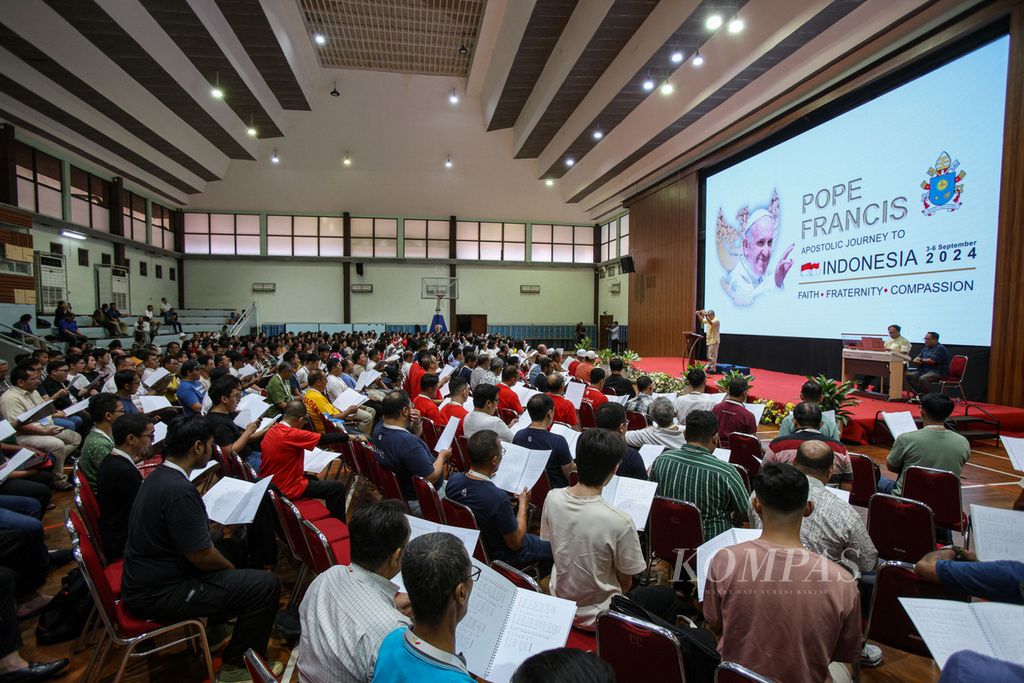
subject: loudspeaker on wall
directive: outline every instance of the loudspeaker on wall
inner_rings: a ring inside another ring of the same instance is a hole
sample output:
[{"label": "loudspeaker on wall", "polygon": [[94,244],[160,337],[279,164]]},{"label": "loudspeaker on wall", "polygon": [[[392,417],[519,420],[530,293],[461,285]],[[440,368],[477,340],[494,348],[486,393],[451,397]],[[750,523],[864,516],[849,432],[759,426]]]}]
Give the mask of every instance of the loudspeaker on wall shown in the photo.
[{"label": "loudspeaker on wall", "polygon": [[622,273],[631,273],[635,272],[635,266],[634,261],[632,256],[627,255],[620,258],[620,268]]}]

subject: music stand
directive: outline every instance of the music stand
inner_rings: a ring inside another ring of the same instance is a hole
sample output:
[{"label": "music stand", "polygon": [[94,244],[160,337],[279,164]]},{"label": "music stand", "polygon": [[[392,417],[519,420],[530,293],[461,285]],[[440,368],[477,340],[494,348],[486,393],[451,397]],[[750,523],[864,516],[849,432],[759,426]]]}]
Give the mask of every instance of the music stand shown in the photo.
[{"label": "music stand", "polygon": [[684,332],[684,350],[685,348],[683,359],[684,363],[684,367],[687,367],[695,362],[696,349],[698,342],[704,338],[702,335],[692,331]]}]

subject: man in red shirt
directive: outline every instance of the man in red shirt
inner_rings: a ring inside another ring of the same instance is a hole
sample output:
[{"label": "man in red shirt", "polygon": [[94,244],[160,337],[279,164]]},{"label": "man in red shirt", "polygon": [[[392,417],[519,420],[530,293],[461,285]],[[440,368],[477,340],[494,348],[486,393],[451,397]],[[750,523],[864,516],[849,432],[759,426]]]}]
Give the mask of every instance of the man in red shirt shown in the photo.
[{"label": "man in red shirt", "polygon": [[[304,498],[323,499],[332,516],[342,521],[346,520],[345,512],[346,488],[341,481],[323,481],[307,478],[304,469],[304,450],[313,450],[321,441],[323,435],[303,429],[299,426],[306,418],[307,412],[303,401],[291,401],[287,406],[279,423],[270,428],[262,440],[260,476],[273,476],[273,485],[286,497],[293,500]],[[365,441],[366,437],[349,435],[350,439]],[[342,435],[332,434],[335,439]]]},{"label": "man in red shirt", "polygon": [[576,409],[570,401],[564,398],[563,394],[565,393],[564,380],[561,374],[553,373],[547,376],[548,388],[549,390],[547,395],[551,398],[554,404],[554,421],[563,422],[574,427],[578,427],[578,415]]},{"label": "man in red shirt", "polygon": [[567,369],[570,375],[575,376],[575,370],[586,358],[586,350],[581,348],[576,351],[576,358],[572,359],[568,364]]},{"label": "man in red shirt", "polygon": [[733,431],[756,436],[757,432],[757,424],[753,415],[744,405],[746,401],[750,385],[744,377],[736,377],[728,383],[728,398],[713,407],[712,411],[718,420],[719,435],[722,448],[729,448],[729,436]]},{"label": "man in red shirt", "polygon": [[590,383],[586,388],[584,394],[584,399],[590,402],[595,410],[602,404],[608,402],[606,395],[602,391],[605,379],[605,371],[601,368],[594,368],[591,372],[591,378]]},{"label": "man in red shirt", "polygon": [[597,357],[595,352],[588,351],[585,359],[575,367],[575,371],[570,374],[584,382],[590,382],[590,375],[594,368],[594,362]]},{"label": "man in red shirt", "polygon": [[511,387],[516,384],[519,378],[519,372],[515,365],[507,365],[502,372],[502,379],[497,386],[499,391],[498,396],[498,405],[499,409],[506,409],[515,411],[517,415],[522,413],[523,408],[517,394],[513,391]]},{"label": "man in red shirt", "polygon": [[433,361],[432,354],[423,354],[418,362],[413,362],[410,368],[409,374],[407,391],[410,396],[417,396],[421,393],[420,384],[421,378],[426,374],[428,369]]},{"label": "man in red shirt", "polygon": [[469,411],[464,407],[469,399],[469,382],[463,377],[454,375],[449,384],[450,391],[449,398],[451,400],[440,409],[442,420],[441,424],[446,425],[452,416],[459,418],[460,422],[456,432],[456,437],[463,436],[463,421]]},{"label": "man in red shirt", "polygon": [[422,417],[431,420],[435,425],[442,426],[446,423],[432,397],[435,395],[439,381],[437,375],[425,373],[420,380],[420,392],[413,400],[414,407],[419,411]]}]

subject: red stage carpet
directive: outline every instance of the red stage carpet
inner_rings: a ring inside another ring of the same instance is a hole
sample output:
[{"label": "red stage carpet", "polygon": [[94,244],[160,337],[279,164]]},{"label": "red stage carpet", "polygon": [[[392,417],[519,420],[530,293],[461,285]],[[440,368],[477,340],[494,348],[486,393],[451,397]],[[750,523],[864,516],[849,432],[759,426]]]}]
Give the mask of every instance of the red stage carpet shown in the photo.
[{"label": "red stage carpet", "polygon": [[[918,417],[920,409],[914,403],[888,402],[871,398],[857,397],[861,402],[851,409],[852,421],[845,429],[843,435],[844,440],[856,442],[872,441],[874,437],[874,426],[878,411],[894,412],[908,410]],[[805,380],[804,376],[754,368],[750,372],[755,377],[751,394],[754,398],[763,398],[785,403],[798,401],[800,389]],[[1024,409],[981,403],[971,403],[979,406],[999,420],[1002,433],[1012,435],[1024,434]],[[654,357],[643,359],[639,364],[642,371],[661,372],[677,377],[681,375],[683,368],[681,358]],[[954,415],[963,414],[964,408],[962,404],[954,410]],[[711,383],[720,379],[721,375],[711,376]]]}]

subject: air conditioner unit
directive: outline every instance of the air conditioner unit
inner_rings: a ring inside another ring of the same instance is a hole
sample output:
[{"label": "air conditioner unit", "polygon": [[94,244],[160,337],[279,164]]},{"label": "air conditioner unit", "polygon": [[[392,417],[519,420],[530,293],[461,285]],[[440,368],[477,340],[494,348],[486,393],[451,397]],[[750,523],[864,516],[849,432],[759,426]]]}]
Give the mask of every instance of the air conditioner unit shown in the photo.
[{"label": "air conditioner unit", "polygon": [[541,292],[541,287],[538,285],[520,285],[520,293],[526,295],[539,295]]},{"label": "air conditioner unit", "polygon": [[621,282],[615,282],[610,285],[609,292],[612,294],[621,294]]},{"label": "air conditioner unit", "polygon": [[252,292],[257,293],[272,293],[276,292],[276,283],[271,283],[257,282],[252,284]]},{"label": "air conditioner unit", "polygon": [[64,255],[36,252],[35,256],[37,276],[37,308],[40,313],[53,313],[56,309],[58,302],[68,299],[67,276]]},{"label": "air conditioner unit", "polygon": [[352,284],[350,288],[351,293],[356,294],[369,294],[373,292],[373,284]]}]

